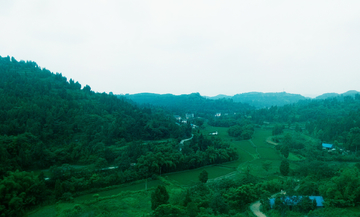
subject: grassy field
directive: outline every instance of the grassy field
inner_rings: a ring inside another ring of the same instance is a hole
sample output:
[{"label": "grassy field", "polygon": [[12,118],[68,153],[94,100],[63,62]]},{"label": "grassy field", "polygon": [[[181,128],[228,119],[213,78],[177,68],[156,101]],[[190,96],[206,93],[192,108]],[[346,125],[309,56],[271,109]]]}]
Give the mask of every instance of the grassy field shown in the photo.
[{"label": "grassy field", "polygon": [[28,214],[27,217],[37,217],[41,216],[48,217],[53,217],[92,216],[102,217],[103,216],[128,216],[126,217],[135,216],[143,216],[151,211],[151,202],[150,196],[153,189],[146,191],[125,191],[113,196],[105,197],[101,197],[84,202],[78,203],[59,203],[52,205],[43,207]]},{"label": "grassy field", "polygon": [[[145,190],[145,186],[147,185],[147,186],[148,189],[164,183],[160,180],[149,180],[148,179],[147,184],[145,180],[140,180],[140,181],[133,183],[127,184],[108,190],[97,192],[97,195],[98,193],[100,197],[105,197],[113,195],[116,195],[124,191],[134,191]],[[74,198],[74,201],[78,203],[86,201],[89,201],[94,199],[93,196],[93,192],[92,194],[88,194],[84,195]]]},{"label": "grassy field", "polygon": [[196,183],[199,182],[199,174],[205,169],[208,173],[208,178],[211,179],[219,177],[235,171],[237,169],[236,168],[229,165],[221,165],[217,166],[209,166],[196,169],[192,170],[184,171],[176,173],[169,174],[162,176],[172,181],[181,185],[191,185]]},{"label": "grassy field", "polygon": [[288,158],[288,160],[293,161],[301,161],[307,159],[305,157],[298,155],[295,154],[290,152]]},{"label": "grassy field", "polygon": [[272,147],[270,145],[266,143],[266,139],[270,136],[272,135],[272,131],[268,129],[264,129],[256,128],[253,136],[251,140],[255,143],[258,148],[263,147]]}]

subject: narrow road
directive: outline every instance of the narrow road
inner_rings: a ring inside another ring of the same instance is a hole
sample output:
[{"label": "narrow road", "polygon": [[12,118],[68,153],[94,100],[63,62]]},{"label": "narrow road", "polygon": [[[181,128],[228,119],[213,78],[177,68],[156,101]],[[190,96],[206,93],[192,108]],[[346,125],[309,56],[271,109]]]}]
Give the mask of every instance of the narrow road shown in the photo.
[{"label": "narrow road", "polygon": [[266,217],[266,215],[260,211],[260,207],[261,205],[260,201],[258,201],[254,202],[254,203],[250,205],[250,209],[254,214],[255,215],[258,217]]},{"label": "narrow road", "polygon": [[190,138],[181,140],[179,144],[183,145],[184,143],[184,142],[188,141],[192,139],[194,135],[192,133],[192,136]]},{"label": "narrow road", "polygon": [[[258,217],[266,217],[266,215],[260,211],[260,208],[261,204],[259,200],[255,202],[250,205],[250,209],[254,214],[255,215]],[[273,198],[277,196],[278,194],[282,194],[283,192],[284,191],[276,193],[272,195],[271,194],[271,198]]]}]

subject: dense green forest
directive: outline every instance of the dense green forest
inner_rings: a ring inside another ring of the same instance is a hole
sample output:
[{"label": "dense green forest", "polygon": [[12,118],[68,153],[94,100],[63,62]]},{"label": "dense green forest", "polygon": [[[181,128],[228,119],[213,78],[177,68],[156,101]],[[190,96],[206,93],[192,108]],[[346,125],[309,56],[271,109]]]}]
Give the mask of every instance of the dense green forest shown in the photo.
[{"label": "dense green forest", "polygon": [[329,98],[322,100],[307,100],[301,101],[295,104],[286,105],[282,107],[273,106],[268,109],[261,109],[252,112],[252,120],[257,124],[262,124],[265,122],[272,122],[283,123],[287,125],[297,123],[302,123],[305,125],[305,129],[308,133],[324,142],[342,144],[344,148],[355,151],[360,143],[360,93],[353,96],[346,96],[342,98]]},{"label": "dense green forest", "polygon": [[1,176],[8,170],[38,168],[47,168],[51,165],[66,163],[90,163],[96,158],[103,157],[109,160],[108,147],[138,140],[154,140],[170,138],[185,138],[190,136],[190,131],[185,127],[179,127],[172,118],[172,115],[164,113],[161,109],[140,108],[106,93],[94,93],[88,85],[82,88],[79,83],[65,77],[58,73],[54,74],[44,68],[39,68],[36,63],[32,62],[17,61],[13,58],[6,57],[0,59],[0,133],[2,159]]}]

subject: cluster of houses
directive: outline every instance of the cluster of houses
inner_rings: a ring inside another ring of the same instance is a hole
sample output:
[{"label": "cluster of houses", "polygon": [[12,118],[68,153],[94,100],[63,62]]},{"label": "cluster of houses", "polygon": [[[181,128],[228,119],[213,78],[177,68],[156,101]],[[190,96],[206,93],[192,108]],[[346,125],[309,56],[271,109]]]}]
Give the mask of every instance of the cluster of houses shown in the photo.
[{"label": "cluster of houses", "polygon": [[[175,120],[177,121],[176,123],[180,125],[181,124],[187,124],[189,120],[193,119],[195,117],[193,113],[186,113],[185,116],[185,118],[183,118],[179,115],[174,115]],[[191,124],[192,129],[193,128],[196,128],[197,126],[193,124]]]},{"label": "cluster of houses", "polygon": [[345,151],[344,149],[338,148],[333,145],[334,144],[322,143],[322,148],[323,150],[327,150],[329,152],[333,152],[337,151],[341,153],[342,155],[346,155],[349,154],[350,150]]},{"label": "cluster of houses", "polygon": [[193,119],[194,118],[194,114],[192,113],[187,113],[186,115],[185,113],[185,117],[184,120],[181,116],[177,115],[174,115],[174,117],[176,120],[178,122],[186,124],[187,123],[189,119]]}]

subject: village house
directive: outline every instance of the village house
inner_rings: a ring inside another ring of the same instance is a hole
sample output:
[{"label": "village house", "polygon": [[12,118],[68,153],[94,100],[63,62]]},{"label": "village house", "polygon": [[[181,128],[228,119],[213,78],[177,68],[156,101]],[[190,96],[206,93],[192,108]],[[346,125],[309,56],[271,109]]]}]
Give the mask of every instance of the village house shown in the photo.
[{"label": "village house", "polygon": [[334,148],[333,144],[322,143],[322,148],[325,149],[330,150]]},{"label": "village house", "polygon": [[174,117],[176,120],[177,121],[181,121],[182,118],[178,115],[174,115]]},{"label": "village house", "polygon": [[218,135],[218,132],[216,130],[215,132],[209,133],[209,135],[214,136],[214,135]]},{"label": "village house", "polygon": [[186,119],[189,119],[194,118],[194,114],[192,113],[188,113],[186,114],[185,115]]}]

